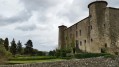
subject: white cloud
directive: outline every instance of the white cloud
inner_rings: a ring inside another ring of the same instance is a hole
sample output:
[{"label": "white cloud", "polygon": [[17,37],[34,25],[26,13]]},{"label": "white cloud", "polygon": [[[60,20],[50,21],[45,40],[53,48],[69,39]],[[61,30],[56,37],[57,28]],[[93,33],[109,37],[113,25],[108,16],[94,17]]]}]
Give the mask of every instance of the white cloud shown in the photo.
[{"label": "white cloud", "polygon": [[21,11],[24,10],[23,4],[19,3],[19,0],[11,0],[13,1],[9,0],[0,0],[0,15],[4,16],[5,17],[11,17],[17,14]]}]

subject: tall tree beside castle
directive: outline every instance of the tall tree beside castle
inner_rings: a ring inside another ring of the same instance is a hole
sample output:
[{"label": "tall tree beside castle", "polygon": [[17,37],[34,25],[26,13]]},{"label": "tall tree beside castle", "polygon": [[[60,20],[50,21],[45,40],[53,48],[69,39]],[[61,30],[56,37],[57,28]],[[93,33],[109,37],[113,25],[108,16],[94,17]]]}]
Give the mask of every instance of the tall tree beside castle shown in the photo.
[{"label": "tall tree beside castle", "polygon": [[20,54],[22,53],[22,44],[19,40],[17,44],[17,53]]},{"label": "tall tree beside castle", "polygon": [[10,51],[15,57],[17,47],[14,39],[13,40],[11,43]]},{"label": "tall tree beside castle", "polygon": [[4,42],[5,49],[8,51],[9,49],[9,41],[7,37]]},{"label": "tall tree beside castle", "polygon": [[32,55],[33,51],[33,45],[32,40],[28,40],[26,44],[24,45],[26,46],[24,50],[24,53],[30,55]]}]

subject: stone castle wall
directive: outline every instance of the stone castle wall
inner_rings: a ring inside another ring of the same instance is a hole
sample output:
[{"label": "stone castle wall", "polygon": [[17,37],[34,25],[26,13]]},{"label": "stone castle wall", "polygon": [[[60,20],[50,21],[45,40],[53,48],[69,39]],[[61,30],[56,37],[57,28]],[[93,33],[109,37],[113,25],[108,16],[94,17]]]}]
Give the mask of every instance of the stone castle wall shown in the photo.
[{"label": "stone castle wall", "polygon": [[[65,48],[78,48],[84,52],[98,53],[105,52],[103,51],[110,53],[115,53],[116,51],[119,52],[119,23],[119,9],[115,8],[107,7],[107,4],[109,4],[105,1],[95,1],[93,2],[88,5],[89,11],[89,16],[86,18],[71,26],[72,27],[65,28],[65,30],[63,30],[64,36],[63,34],[64,38],[62,41],[64,43],[61,45],[65,45],[64,49]],[[59,31],[61,29],[60,27]],[[61,33],[60,31],[59,33]]]}]

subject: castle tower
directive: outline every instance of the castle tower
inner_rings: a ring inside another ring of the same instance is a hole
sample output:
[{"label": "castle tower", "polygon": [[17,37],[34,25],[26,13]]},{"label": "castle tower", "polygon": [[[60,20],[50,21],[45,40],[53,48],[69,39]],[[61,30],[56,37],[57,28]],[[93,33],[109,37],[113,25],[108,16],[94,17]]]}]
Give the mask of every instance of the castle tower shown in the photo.
[{"label": "castle tower", "polygon": [[64,31],[67,27],[63,25],[61,26],[59,26],[59,36],[58,45],[58,49],[62,49],[65,48],[65,39],[64,34],[65,36]]},{"label": "castle tower", "polygon": [[89,11],[89,15],[91,15],[91,16],[95,14],[98,16],[102,16],[102,15],[104,12],[106,8],[106,6],[109,4],[105,1],[100,0],[102,1],[97,0],[99,1],[95,1],[91,3],[88,5]]},{"label": "castle tower", "polygon": [[88,5],[89,11],[90,22],[89,25],[91,29],[90,30],[90,34],[89,39],[91,47],[90,50],[91,48],[91,52],[95,51],[96,53],[100,53],[101,51],[101,47],[104,43],[105,39],[104,41],[104,27],[103,27],[105,23],[105,13],[106,7],[108,3],[105,1],[101,1],[97,0],[99,1],[95,1],[91,3]]}]

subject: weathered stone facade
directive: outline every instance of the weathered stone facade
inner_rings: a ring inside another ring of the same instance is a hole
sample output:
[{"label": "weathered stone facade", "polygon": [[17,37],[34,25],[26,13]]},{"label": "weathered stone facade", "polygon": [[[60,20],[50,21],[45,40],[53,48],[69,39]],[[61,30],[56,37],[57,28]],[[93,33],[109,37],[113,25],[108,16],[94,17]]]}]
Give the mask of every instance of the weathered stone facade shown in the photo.
[{"label": "weathered stone facade", "polygon": [[72,27],[67,27],[63,25],[61,26],[59,26],[59,49],[66,48],[72,48],[70,49],[75,48],[77,49],[78,48],[84,52],[99,53],[103,52],[114,53],[118,54],[119,50],[119,9],[117,8],[107,7],[107,4],[109,4],[105,1],[95,1],[93,2],[88,5],[89,11],[89,16],[86,18],[71,26]]}]

